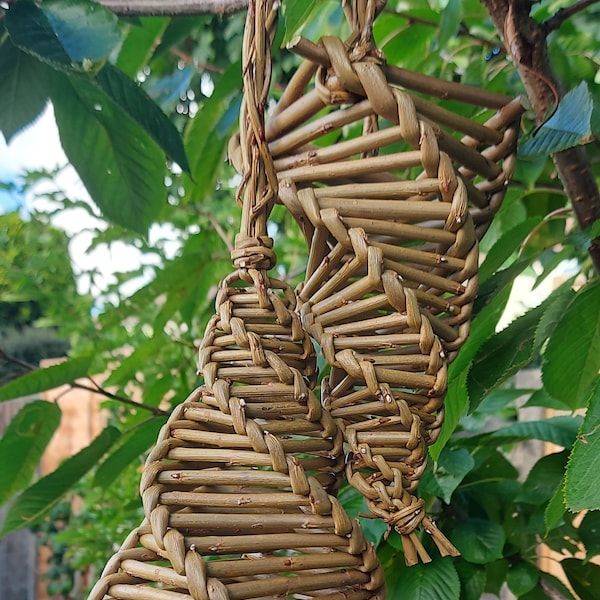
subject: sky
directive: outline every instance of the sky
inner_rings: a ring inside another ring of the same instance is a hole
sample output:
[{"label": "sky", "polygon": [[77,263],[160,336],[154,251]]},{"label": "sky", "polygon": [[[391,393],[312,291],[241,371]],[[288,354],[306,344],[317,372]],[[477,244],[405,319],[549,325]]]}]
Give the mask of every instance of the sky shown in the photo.
[{"label": "sky", "polygon": [[[53,219],[53,224],[67,232],[71,238],[69,251],[75,274],[94,268],[100,272],[92,288],[88,276],[77,277],[79,293],[91,293],[96,296],[102,294],[110,283],[115,281],[114,273],[134,270],[142,264],[142,255],[135,247],[115,241],[110,248],[103,246],[87,251],[93,235],[87,228],[103,227],[103,222],[94,218],[85,210],[80,208],[67,211]],[[15,136],[8,146],[0,133],[0,183],[18,182],[23,173],[29,170],[46,169],[50,170],[66,164],[67,160],[62,149],[51,105],[50,104],[36,122]],[[17,192],[0,190],[0,212],[18,210],[24,219],[31,210],[50,210],[53,205],[42,197],[22,196]],[[89,196],[73,168],[69,166],[57,177],[57,183],[71,200],[89,200]],[[130,284],[123,292],[132,293],[147,281],[149,277],[143,277]],[[155,227],[150,233],[150,241],[158,236],[168,235],[166,228]],[[37,193],[45,191],[43,185],[49,190],[53,188],[48,184],[37,184]],[[148,256],[143,261],[148,264]]]}]

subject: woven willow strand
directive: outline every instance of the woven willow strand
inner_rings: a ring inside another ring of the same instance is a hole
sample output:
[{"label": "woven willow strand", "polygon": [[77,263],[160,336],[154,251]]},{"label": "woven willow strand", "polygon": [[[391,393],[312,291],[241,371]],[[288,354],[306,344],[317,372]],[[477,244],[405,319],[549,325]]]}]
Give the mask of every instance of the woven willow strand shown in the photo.
[{"label": "woven willow strand", "polygon": [[312,343],[300,324],[294,291],[287,284],[269,276],[267,270],[275,266],[275,256],[266,227],[268,215],[277,195],[277,178],[264,133],[264,110],[270,78],[270,44],[274,28],[275,6],[271,0],[250,1],[243,46],[244,99],[240,117],[242,180],[238,195],[242,208],[242,225],[232,257],[236,270],[221,282],[216,300],[216,312],[208,325],[199,353],[199,367],[205,382],[173,411],[146,463],[140,486],[146,518],[108,563],[89,600],[225,600],[284,597],[350,600],[384,599],[385,591],[383,572],[372,545],[366,541],[357,519],[350,519],[334,496],[343,474],[342,435],[336,424],[312,391],[316,383],[316,362]]},{"label": "woven willow strand", "polygon": [[[371,25],[385,3],[357,0],[344,6],[353,30],[347,42],[326,36],[316,44],[299,37],[291,41],[290,48],[305,58],[267,121],[266,133],[280,185],[280,198],[297,220],[307,240],[309,255],[305,279],[298,290],[303,326],[320,345],[332,372],[323,382],[323,400],[341,426],[350,452],[346,472],[350,483],[365,496],[370,511],[402,534],[407,564],[431,560],[416,531],[421,528],[431,535],[442,555],[457,555],[457,550],[438,530],[414,492],[426,466],[427,446],[436,441],[443,421],[448,366],[466,339],[478,284],[478,242],[501,203],[513,171],[521,106],[518,100],[389,66],[372,40]],[[457,114],[437,101],[438,97],[490,109],[475,121]],[[319,138],[344,129],[353,133],[344,141],[327,146]],[[229,149],[234,165],[240,162],[235,139]]]}]

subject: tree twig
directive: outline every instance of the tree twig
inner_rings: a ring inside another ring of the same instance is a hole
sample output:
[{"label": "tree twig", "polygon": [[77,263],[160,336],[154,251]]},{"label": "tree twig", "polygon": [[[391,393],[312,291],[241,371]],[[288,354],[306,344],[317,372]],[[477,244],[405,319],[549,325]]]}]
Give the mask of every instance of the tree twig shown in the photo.
[{"label": "tree twig", "polygon": [[246,8],[249,0],[123,0],[97,0],[103,5],[116,14],[124,16],[174,16],[206,14],[210,13],[223,15],[239,11]]},{"label": "tree twig", "polygon": [[[520,0],[482,0],[512,59],[519,73],[535,114],[538,124],[544,121],[549,110],[555,103],[557,94],[561,98],[564,94],[564,88],[552,69],[549,58],[544,27],[532,19],[529,13],[531,3]],[[584,230],[600,218],[600,193],[593,174],[591,164],[585,148],[579,145],[553,155],[553,160],[564,188],[569,198],[579,225]],[[588,251],[596,271],[600,275],[600,237],[591,241]]]},{"label": "tree twig", "polygon": [[578,12],[579,12],[599,1],[600,0],[579,0],[571,5],[560,9],[552,16],[542,23],[542,27],[545,33],[548,34],[553,31],[558,30],[564,22]]},{"label": "tree twig", "polygon": [[93,384],[93,386],[89,386],[76,381],[69,384],[71,389],[79,389],[88,391],[102,395],[109,399],[134,407],[143,409],[148,411],[155,415],[167,415],[168,413],[156,407],[137,402],[126,397],[116,394],[114,394],[103,388],[95,382],[92,378],[88,378]]}]

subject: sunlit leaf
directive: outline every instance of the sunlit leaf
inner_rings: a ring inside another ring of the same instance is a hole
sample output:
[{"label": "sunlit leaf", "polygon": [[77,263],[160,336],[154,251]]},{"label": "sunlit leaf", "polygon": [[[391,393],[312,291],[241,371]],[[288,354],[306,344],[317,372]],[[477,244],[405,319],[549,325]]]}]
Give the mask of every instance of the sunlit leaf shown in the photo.
[{"label": "sunlit leaf", "polygon": [[52,96],[61,142],[67,156],[77,171],[92,198],[106,218],[124,227],[142,234],[146,233],[150,225],[157,217],[166,199],[166,189],[164,185],[165,164],[163,154],[152,138],[134,121],[98,88],[83,76],[73,80],[66,77],[56,78]]},{"label": "sunlit leaf", "polygon": [[310,14],[315,7],[321,0],[285,0],[283,14],[284,14],[285,32],[283,43],[285,45],[297,33],[301,26],[307,19]]},{"label": "sunlit leaf", "polygon": [[89,369],[92,362],[92,356],[82,356],[67,360],[58,364],[43,368],[30,372],[11,381],[0,388],[0,402],[12,399],[31,395],[63,385],[70,383],[81,377],[89,375]]},{"label": "sunlit leaf", "polygon": [[0,505],[4,504],[12,495],[30,483],[44,451],[60,422],[61,412],[57,404],[40,400],[28,403],[15,415],[5,430],[0,442],[0,464],[2,464],[2,477],[0,477]]},{"label": "sunlit leaf", "polygon": [[4,521],[0,535],[4,536],[20,528],[33,526],[39,522],[65,494],[72,487],[91,469],[118,438],[120,434],[116,428],[108,427],[88,446],[61,464],[56,470],[39,480],[21,493],[10,507]]}]

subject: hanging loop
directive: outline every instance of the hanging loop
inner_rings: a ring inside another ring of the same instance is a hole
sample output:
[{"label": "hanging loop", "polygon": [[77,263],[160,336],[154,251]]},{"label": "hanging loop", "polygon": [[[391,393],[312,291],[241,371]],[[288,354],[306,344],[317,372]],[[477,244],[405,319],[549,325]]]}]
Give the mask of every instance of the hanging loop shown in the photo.
[{"label": "hanging loop", "polygon": [[242,71],[244,87],[243,98],[240,114],[240,140],[242,179],[237,192],[237,198],[242,207],[241,227],[232,256],[235,265],[241,268],[251,267],[268,270],[275,265],[275,256],[271,249],[272,241],[267,235],[267,219],[276,198],[278,186],[277,177],[265,135],[265,107],[267,102],[271,79],[271,45],[275,32],[279,2],[275,0],[250,0],[243,39],[242,58]]}]

